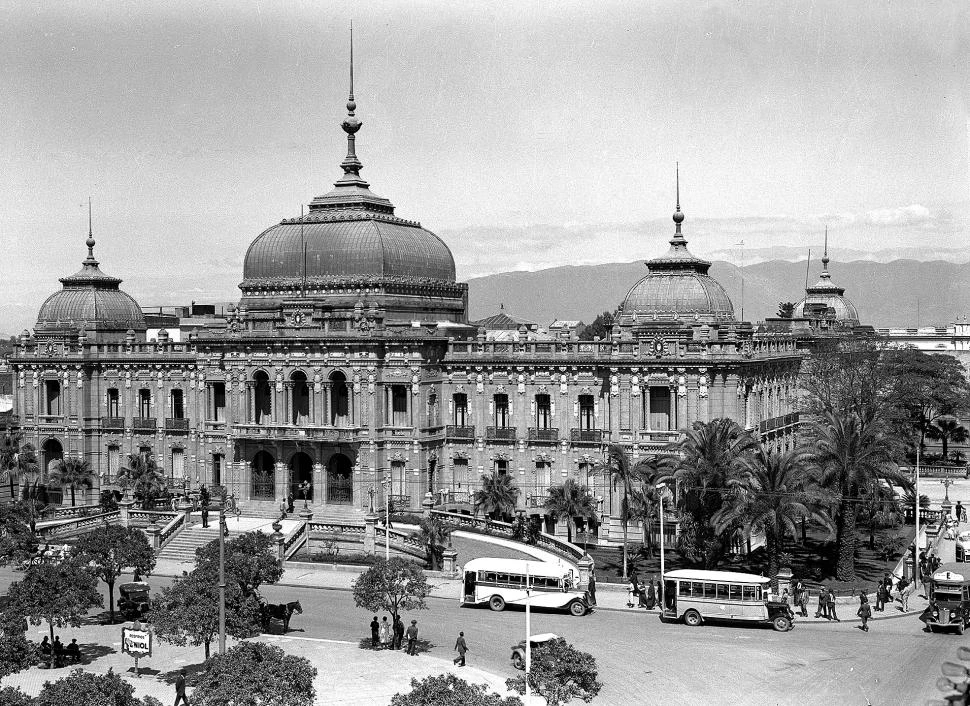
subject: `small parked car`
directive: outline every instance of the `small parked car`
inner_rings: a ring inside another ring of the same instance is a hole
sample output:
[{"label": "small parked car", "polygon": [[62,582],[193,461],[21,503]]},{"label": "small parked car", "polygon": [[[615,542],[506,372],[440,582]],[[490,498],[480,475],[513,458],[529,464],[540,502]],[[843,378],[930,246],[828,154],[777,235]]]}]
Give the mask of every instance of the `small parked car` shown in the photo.
[{"label": "small parked car", "polygon": [[144,617],[150,610],[150,587],[148,583],[140,581],[126,583],[119,586],[119,598],[118,605],[119,611],[126,620],[134,620]]},{"label": "small parked car", "polygon": [[[513,666],[517,669],[525,669],[526,655],[526,642],[523,640],[516,645],[512,646],[512,652],[511,659]],[[531,649],[535,649],[539,645],[559,638],[558,635],[551,633],[533,634],[529,639]]]}]

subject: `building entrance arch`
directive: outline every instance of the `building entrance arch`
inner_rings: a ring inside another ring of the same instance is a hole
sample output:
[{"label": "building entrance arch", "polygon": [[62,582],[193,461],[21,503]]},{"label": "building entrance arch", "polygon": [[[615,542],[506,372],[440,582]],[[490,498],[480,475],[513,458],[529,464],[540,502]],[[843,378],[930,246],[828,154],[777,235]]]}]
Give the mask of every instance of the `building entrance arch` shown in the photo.
[{"label": "building entrance arch", "polygon": [[259,451],[254,456],[251,462],[251,488],[252,498],[261,500],[274,499],[275,489],[275,459],[268,451]]},{"label": "building entrance arch", "polygon": [[327,465],[327,503],[350,504],[353,499],[352,474],[352,463],[349,457],[341,453],[337,453],[330,458]]},{"label": "building entrance arch", "polygon": [[300,486],[303,483],[307,483],[309,487],[306,494],[306,500],[311,503],[313,499],[313,463],[311,457],[307,454],[303,452],[296,452],[290,460],[290,472],[291,483],[290,490],[295,500],[303,500],[304,496]]}]

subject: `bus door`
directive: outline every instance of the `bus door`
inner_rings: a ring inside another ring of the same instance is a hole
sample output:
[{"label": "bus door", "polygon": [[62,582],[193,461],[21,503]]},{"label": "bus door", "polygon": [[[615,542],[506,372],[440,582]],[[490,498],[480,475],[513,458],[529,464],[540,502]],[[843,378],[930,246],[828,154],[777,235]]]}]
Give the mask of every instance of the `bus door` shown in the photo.
[{"label": "bus door", "polygon": [[477,573],[473,571],[466,571],[464,578],[464,585],[463,589],[464,595],[464,600],[467,602],[475,602],[476,598],[475,596],[476,580]]},{"label": "bus door", "polygon": [[677,590],[677,580],[665,580],[663,594],[664,608],[664,612],[677,616],[676,598]]}]

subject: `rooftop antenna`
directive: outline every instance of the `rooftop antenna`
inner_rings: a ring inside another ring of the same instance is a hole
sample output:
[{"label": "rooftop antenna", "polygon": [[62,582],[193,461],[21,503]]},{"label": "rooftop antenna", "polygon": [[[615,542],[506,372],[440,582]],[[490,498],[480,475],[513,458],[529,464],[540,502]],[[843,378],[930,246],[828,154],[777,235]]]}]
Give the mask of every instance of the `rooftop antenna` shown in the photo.
[{"label": "rooftop antenna", "polygon": [[808,258],[806,266],[805,285],[806,291],[809,285],[810,268],[811,256],[811,250],[809,247],[808,254]]}]

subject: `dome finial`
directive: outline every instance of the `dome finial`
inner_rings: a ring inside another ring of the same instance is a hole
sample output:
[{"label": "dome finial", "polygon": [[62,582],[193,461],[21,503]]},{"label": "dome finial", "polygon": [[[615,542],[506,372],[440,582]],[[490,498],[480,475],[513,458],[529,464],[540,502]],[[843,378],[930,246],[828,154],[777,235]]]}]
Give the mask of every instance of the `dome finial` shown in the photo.
[{"label": "dome finial", "polygon": [[355,151],[355,134],[363,124],[355,116],[356,105],[354,95],[353,83],[354,79],[353,48],[353,29],[351,21],[350,32],[350,87],[347,105],[348,116],[342,123],[342,128],[348,136],[348,150],[347,155],[341,166],[345,173],[345,178],[350,177],[359,179],[359,172],[363,165],[357,157]]},{"label": "dome finial", "polygon": [[827,250],[827,224],[825,228],[824,245],[822,261],[822,268],[821,279],[828,279],[830,276],[827,269],[829,261]]},{"label": "dome finial", "polygon": [[85,262],[90,263],[98,264],[94,257],[93,249],[95,245],[95,240],[93,236],[92,209],[92,201],[90,195],[88,200],[89,212],[89,232],[86,241],[86,245],[88,249],[88,254]]},{"label": "dome finial", "polygon": [[676,164],[676,209],[672,219],[676,225],[676,234],[681,234],[681,225],[684,219],[684,215],[681,211],[680,207],[679,190],[679,160]]}]

